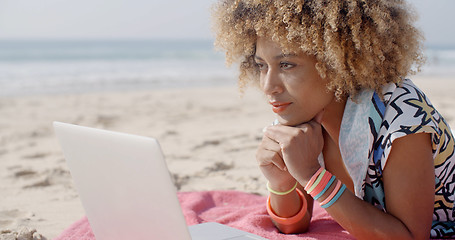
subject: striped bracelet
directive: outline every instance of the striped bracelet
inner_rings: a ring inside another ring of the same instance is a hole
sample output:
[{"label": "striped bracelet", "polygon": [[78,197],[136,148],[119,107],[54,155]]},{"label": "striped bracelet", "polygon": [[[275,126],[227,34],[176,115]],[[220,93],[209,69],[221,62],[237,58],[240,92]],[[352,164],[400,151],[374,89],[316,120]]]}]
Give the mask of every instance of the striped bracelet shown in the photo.
[{"label": "striped bracelet", "polygon": [[331,186],[336,182],[336,186],[335,187],[326,199],[323,200],[320,204],[322,208],[327,208],[334,204],[341,196],[346,189],[346,185],[344,184],[333,175],[321,167],[310,179],[308,183],[306,184],[304,189],[307,193],[313,197],[313,199],[317,200],[324,195]]},{"label": "striped bracelet", "polygon": [[336,180],[335,176],[332,175],[332,176],[329,181],[325,186],[324,189],[315,196],[314,197],[313,196],[314,200],[318,200],[330,187],[335,180]]},{"label": "striped bracelet", "polygon": [[331,206],[333,204],[339,199],[346,188],[346,185],[341,183],[341,181],[337,180],[338,181],[337,184],[335,188],[329,196],[323,201],[320,204],[322,208],[327,208]]}]

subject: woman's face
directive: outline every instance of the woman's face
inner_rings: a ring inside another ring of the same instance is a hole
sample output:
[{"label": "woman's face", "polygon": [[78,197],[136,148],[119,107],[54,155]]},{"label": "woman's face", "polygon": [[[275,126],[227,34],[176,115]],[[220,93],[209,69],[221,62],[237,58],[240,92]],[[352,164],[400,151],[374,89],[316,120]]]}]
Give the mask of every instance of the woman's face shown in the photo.
[{"label": "woman's face", "polygon": [[260,87],[267,97],[272,106],[272,110],[277,114],[279,122],[284,125],[293,126],[308,122],[314,118],[319,113],[323,114],[324,110],[334,99],[334,94],[326,89],[327,80],[320,77],[315,67],[316,61],[314,57],[303,54],[283,54],[283,52],[278,44],[266,38],[259,38],[257,42],[255,59],[260,71]]}]

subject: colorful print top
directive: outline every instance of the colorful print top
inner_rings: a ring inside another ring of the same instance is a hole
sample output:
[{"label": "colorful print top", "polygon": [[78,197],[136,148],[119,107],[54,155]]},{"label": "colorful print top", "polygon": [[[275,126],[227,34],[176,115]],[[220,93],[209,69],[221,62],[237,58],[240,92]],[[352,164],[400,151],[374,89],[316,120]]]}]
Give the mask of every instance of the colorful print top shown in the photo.
[{"label": "colorful print top", "polygon": [[344,113],[340,133],[340,150],[343,160],[354,183],[355,195],[385,211],[387,208],[383,189],[382,172],[386,164],[394,140],[409,134],[420,133],[431,133],[435,173],[435,197],[431,237],[455,237],[454,206],[455,171],[454,141],[452,132],[443,118],[432,105],[424,93],[413,84],[411,80],[405,80],[399,84],[390,84],[383,89],[383,100],[374,91],[363,91],[356,99],[347,101]]}]

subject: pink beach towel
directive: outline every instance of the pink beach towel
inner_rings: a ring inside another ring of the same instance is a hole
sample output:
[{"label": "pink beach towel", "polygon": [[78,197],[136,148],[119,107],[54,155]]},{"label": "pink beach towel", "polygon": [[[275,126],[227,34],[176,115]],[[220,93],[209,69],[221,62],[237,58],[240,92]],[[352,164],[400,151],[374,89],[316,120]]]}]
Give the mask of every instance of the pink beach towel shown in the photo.
[{"label": "pink beach towel", "polygon": [[[348,232],[344,230],[316,203],[314,206],[314,211],[312,221],[308,232],[297,235],[287,235],[279,233],[272,223],[266,211],[266,198],[262,196],[236,191],[209,191],[205,192],[180,192],[178,195],[187,224],[192,225],[207,222],[216,222],[259,235],[272,240],[277,239],[355,239]],[[95,239],[87,219],[85,217],[74,223],[53,240],[93,240]]]}]

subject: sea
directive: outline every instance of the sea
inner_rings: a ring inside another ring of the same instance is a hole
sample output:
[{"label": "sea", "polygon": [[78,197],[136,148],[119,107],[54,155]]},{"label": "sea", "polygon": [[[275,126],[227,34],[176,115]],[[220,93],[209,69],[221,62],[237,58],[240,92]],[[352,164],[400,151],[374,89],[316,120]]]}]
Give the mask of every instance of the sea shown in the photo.
[{"label": "sea", "polygon": [[0,96],[15,96],[61,94],[72,94],[111,91],[128,91],[171,88],[187,88],[203,86],[236,85],[237,69],[226,67],[223,53],[214,49],[213,40],[112,40],[107,41],[103,40],[92,41],[82,40],[77,41],[61,40],[57,41],[43,40],[38,41],[22,40],[14,41],[0,41]]},{"label": "sea", "polygon": [[[223,53],[214,49],[213,40],[14,40],[0,40],[0,97],[11,96],[43,95],[54,94],[72,94],[111,91],[128,91],[209,86],[235,85],[238,74],[237,67],[226,68]],[[428,46],[425,50],[427,62],[420,75],[448,77],[455,77],[455,46]]]}]

